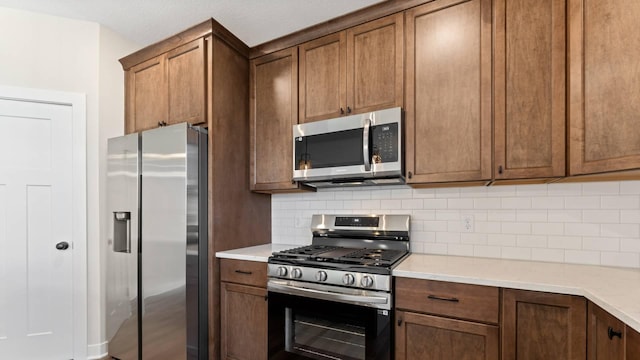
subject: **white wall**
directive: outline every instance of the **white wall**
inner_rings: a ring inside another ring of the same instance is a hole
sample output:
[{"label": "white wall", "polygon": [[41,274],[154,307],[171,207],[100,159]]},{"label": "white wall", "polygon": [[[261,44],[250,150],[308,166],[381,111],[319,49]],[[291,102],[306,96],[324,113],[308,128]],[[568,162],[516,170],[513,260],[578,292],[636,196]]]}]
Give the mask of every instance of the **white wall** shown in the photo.
[{"label": "white wall", "polygon": [[105,139],[122,133],[123,119],[123,73],[117,59],[141,47],[121,38],[99,24],[4,8],[0,8],[0,79],[0,85],[73,92],[86,94],[87,109],[87,210],[88,313],[88,331],[89,355],[100,355],[104,341],[103,306],[103,287],[99,241],[101,233],[99,223],[103,185],[102,181],[105,161]]},{"label": "white wall", "polygon": [[[317,213],[396,213],[412,215],[411,247],[414,253],[423,253],[532,260],[640,268],[640,181],[583,183],[430,189],[413,189],[406,187],[362,188],[351,190],[323,190],[315,193],[272,195],[272,242],[286,244],[306,244],[311,242],[310,216]],[[473,219],[472,229],[464,231],[462,221],[466,216]]]}]

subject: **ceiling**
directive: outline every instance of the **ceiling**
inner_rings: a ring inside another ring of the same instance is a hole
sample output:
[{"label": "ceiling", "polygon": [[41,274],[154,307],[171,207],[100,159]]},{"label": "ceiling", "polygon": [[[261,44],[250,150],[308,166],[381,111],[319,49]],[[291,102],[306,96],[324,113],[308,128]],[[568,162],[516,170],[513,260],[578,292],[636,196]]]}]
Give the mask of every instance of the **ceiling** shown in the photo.
[{"label": "ceiling", "polygon": [[14,8],[75,19],[97,22],[113,30],[126,38],[143,46],[159,41],[212,17],[251,47],[310,26],[379,2],[379,0],[200,0],[0,0],[0,7]]}]

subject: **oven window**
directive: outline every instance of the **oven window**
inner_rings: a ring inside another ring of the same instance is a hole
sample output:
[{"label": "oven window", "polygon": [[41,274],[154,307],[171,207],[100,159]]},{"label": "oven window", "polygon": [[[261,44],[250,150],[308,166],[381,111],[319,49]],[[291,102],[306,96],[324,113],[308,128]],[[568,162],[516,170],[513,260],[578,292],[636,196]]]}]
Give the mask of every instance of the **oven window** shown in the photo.
[{"label": "oven window", "polygon": [[364,326],[354,325],[318,317],[311,314],[296,314],[288,308],[287,313],[289,318],[286,325],[290,326],[286,342],[286,349],[288,352],[295,353],[318,359],[326,359],[365,360],[365,344],[366,334]]}]

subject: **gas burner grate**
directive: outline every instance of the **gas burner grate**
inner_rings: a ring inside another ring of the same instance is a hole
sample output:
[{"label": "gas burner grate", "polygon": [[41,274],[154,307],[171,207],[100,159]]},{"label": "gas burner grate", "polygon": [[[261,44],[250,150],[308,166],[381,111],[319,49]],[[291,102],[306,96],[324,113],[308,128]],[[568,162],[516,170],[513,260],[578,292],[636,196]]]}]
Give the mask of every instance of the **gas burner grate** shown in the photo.
[{"label": "gas burner grate", "polygon": [[340,260],[347,261],[360,261],[364,263],[369,263],[371,262],[381,264],[392,264],[394,263],[405,255],[406,251],[395,250],[385,249],[373,249],[363,248],[350,253],[340,258]]},{"label": "gas burner grate", "polygon": [[299,247],[286,250],[273,254],[276,255],[291,256],[308,257],[314,256],[337,249],[339,248],[335,246],[319,245],[309,245],[307,246]]}]

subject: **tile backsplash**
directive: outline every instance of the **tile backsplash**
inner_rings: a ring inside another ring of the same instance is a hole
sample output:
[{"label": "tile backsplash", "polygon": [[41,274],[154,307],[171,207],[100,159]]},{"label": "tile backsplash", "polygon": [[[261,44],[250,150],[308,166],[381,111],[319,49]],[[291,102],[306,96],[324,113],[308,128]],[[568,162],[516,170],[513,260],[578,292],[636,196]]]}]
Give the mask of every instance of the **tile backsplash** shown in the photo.
[{"label": "tile backsplash", "polygon": [[411,215],[411,247],[413,253],[423,253],[531,260],[640,268],[640,181],[601,182],[430,189],[412,189],[408,187],[370,187],[320,190],[316,193],[272,194],[272,243],[305,245],[311,242],[310,219],[312,214],[321,213],[349,214],[394,213]]}]

